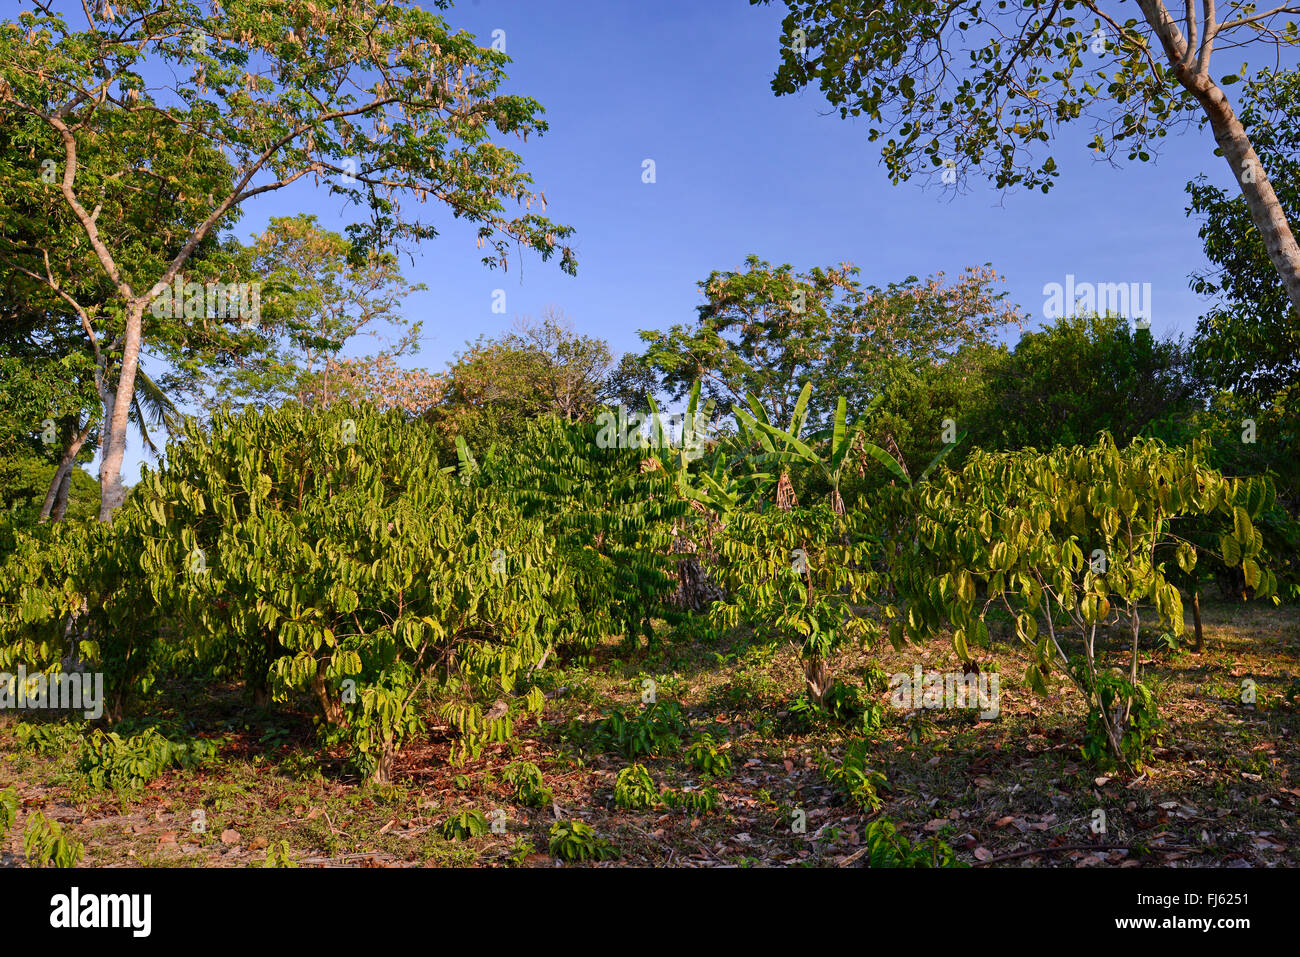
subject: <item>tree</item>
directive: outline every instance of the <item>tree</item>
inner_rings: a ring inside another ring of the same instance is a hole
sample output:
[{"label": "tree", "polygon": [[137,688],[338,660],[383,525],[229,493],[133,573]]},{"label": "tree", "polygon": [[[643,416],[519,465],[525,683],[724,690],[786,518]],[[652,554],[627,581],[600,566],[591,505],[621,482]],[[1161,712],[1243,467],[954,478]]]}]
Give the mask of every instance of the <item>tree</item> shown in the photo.
[{"label": "tree", "polygon": [[[1212,268],[1192,275],[1192,289],[1217,299],[1210,311],[1199,319],[1193,344],[1194,360],[1199,372],[1215,386],[1264,403],[1285,399],[1285,394],[1300,384],[1300,323],[1244,199],[1212,185],[1202,177],[1186,186],[1191,201],[1187,212],[1204,218],[1199,233]],[[1290,221],[1300,212],[1300,71],[1265,71],[1245,85],[1241,98],[1241,118],[1264,165],[1270,170],[1280,203]]]},{"label": "tree", "polygon": [[[1176,636],[1184,631],[1182,599],[1166,568],[1176,563],[1186,573],[1197,564],[1197,549],[1180,534],[1189,520],[1213,517],[1218,527],[1217,550],[1226,565],[1241,567],[1247,583],[1263,596],[1276,592],[1277,579],[1261,562],[1262,542],[1253,522],[1270,507],[1274,491],[1269,479],[1230,479],[1206,466],[1202,446],[1174,450],[1153,439],[1138,440],[1121,452],[1107,435],[1093,446],[974,454],[959,472],[942,468],[931,484],[893,494],[879,513],[890,538],[914,541],[890,555],[891,581],[900,595],[899,608],[890,610],[892,642],[931,636],[946,625],[951,628],[954,650],[963,661],[971,660],[970,647],[989,644],[988,612],[1001,607],[1014,625],[1016,637],[1034,650],[1025,683],[1041,693],[1054,666],[1076,684],[1090,705],[1085,754],[1137,770],[1158,727],[1154,695],[1140,681],[1140,642],[1143,617],[1159,622]],[[1129,656],[1123,676],[1108,670],[1105,649],[1111,627],[1120,626]]]},{"label": "tree", "polygon": [[607,343],[602,339],[576,334],[571,320],[556,306],[547,306],[538,322],[525,318],[518,323],[515,330],[503,340],[504,346],[536,356],[538,378],[535,388],[543,409],[568,422],[583,420],[606,395],[605,390],[613,362]]},{"label": "tree", "polygon": [[704,394],[725,414],[745,405],[751,392],[778,423],[791,420],[803,385],[811,382],[814,393],[807,412],[810,428],[828,426],[837,396],[844,395],[851,410],[860,410],[889,386],[891,378],[918,364],[939,363],[965,345],[986,341],[997,328],[1019,317],[1005,302],[1005,294],[992,289],[997,277],[991,269],[969,269],[954,283],[945,283],[942,273],[923,281],[913,277],[883,288],[861,285],[857,268],[847,264],[795,274],[789,264],[775,267],[751,255],[743,272],[713,272],[702,285],[705,298],[695,325],[639,333],[647,345],[641,361],[659,374],[661,386],[674,398],[682,398],[698,379],[704,381]]},{"label": "tree", "polygon": [[474,448],[485,448],[494,442],[519,437],[529,421],[552,414],[567,422],[584,421],[605,397],[612,357],[604,340],[577,334],[562,312],[550,307],[539,322],[521,318],[514,331],[493,340],[482,336],[456,357],[447,372],[445,398],[432,415],[440,431],[449,441],[460,435]]},{"label": "tree", "polygon": [[[556,243],[571,233],[530,208],[543,203],[518,155],[492,141],[489,130],[522,136],[546,130],[535,100],[497,93],[508,57],[476,43],[408,0],[351,0],[319,5],[308,0],[180,0],[159,7],[149,0],[83,7],[85,29],[73,30],[47,0],[33,0],[35,8],[0,26],[0,101],[5,112],[39,122],[46,134],[31,180],[54,168],[59,196],[93,251],[99,275],[111,285],[111,332],[121,339],[121,366],[107,421],[101,472],[101,519],[108,521],[126,497],[120,471],[146,326],[145,316],[158,293],[180,277],[199,246],[249,200],[307,178],[331,177],[327,189],[366,209],[370,218],[348,226],[357,251],[384,251],[401,242],[433,238],[438,230],[402,201],[435,202],[478,226],[479,242],[490,247],[485,264],[506,267],[510,243],[528,246],[547,260],[558,251],[562,269],[575,271],[573,251]],[[134,194],[164,188],[196,223],[165,255],[136,256],[129,221],[100,214]],[[196,167],[182,156],[199,143],[225,162]],[[82,156],[103,146],[97,167],[82,167]],[[514,216],[505,211],[507,199],[523,207]],[[62,277],[56,271],[47,284],[58,289]],[[177,71],[190,77],[173,87]]]},{"label": "tree", "polygon": [[1109,432],[1120,446],[1166,419],[1185,419],[1196,413],[1198,385],[1191,374],[1181,340],[1156,340],[1149,331],[1132,329],[1127,320],[1113,316],[1087,315],[1061,318],[1053,325],[1025,334],[1012,352],[1004,353],[987,368],[987,389],[982,407],[961,424],[971,429],[971,444],[990,449],[1051,448],[1092,444],[1100,432]]},{"label": "tree", "polygon": [[253,362],[212,378],[215,402],[231,399],[273,404],[292,399],[322,408],[336,396],[335,372],[340,369],[339,353],[353,340],[363,337],[385,340],[378,356],[392,360],[417,348],[421,322],[405,318],[401,311],[405,297],[427,287],[405,281],[396,256],[389,253],[357,251],[343,235],[321,228],[314,214],[300,214],[289,217],[272,217],[268,228],[252,242],[250,267],[262,283],[259,308],[267,311],[257,322],[248,322],[249,333],[266,341]]},{"label": "tree", "polygon": [[1300,314],[1300,248],[1246,123],[1236,114],[1223,89],[1237,77],[1211,78],[1212,52],[1253,46],[1269,58],[1300,40],[1294,16],[1300,5],[1283,3],[1260,10],[1253,4],[1232,2],[1222,18],[1215,0],[1188,0],[1176,14],[1161,0],[1136,0],[1143,18],[1120,22],[1093,0],[1003,0],[992,7],[979,0],[912,0],[848,4],[835,0],[783,0],[789,12],[783,22],[782,61],[771,86],[778,95],[792,94],[815,82],[842,117],[867,115],[872,142],[888,135],[880,153],[895,184],[928,170],[953,184],[969,168],[985,173],[1001,188],[1018,185],[1048,191],[1059,169],[1051,154],[1039,161],[1035,151],[1066,123],[1090,119],[1094,124],[1093,150],[1110,160],[1125,146],[1130,160],[1148,160],[1167,132],[1196,118],[1211,129],[1295,311]]},{"label": "tree", "polygon": [[[68,374],[72,361],[61,363],[36,359],[30,354],[8,354],[7,345],[5,354],[0,354],[0,508],[18,524],[30,524],[55,512],[56,519],[66,513],[76,484],[74,515],[80,514],[83,503],[95,498],[94,482],[74,463],[88,458],[80,446],[71,446],[67,432],[85,400],[84,384]],[[72,464],[65,470],[60,459],[70,456]]]},{"label": "tree", "polygon": [[[39,119],[16,112],[0,113],[0,182],[5,214],[0,220],[0,273],[5,284],[4,325],[0,329],[0,347],[31,367],[44,366],[81,397],[56,416],[57,447],[63,450],[46,494],[40,520],[63,515],[75,463],[108,437],[101,425],[112,415],[123,358],[123,341],[112,285],[104,275],[85,230],[67,207],[58,189],[55,164],[48,156],[35,165],[49,145],[49,131]],[[157,187],[100,194],[96,220],[116,223],[129,242],[123,261],[137,263],[167,259],[198,222],[192,205],[179,201],[181,175],[200,176],[229,187],[229,167],[221,153],[205,143],[186,143],[184,150],[149,159]],[[152,451],[149,425],[177,418],[175,402],[197,395],[200,368],[247,361],[259,344],[252,338],[234,335],[221,323],[186,323],[184,313],[156,315],[147,315],[151,356],[164,369],[157,382],[142,371],[127,415]],[[99,114],[78,157],[84,183],[92,184],[111,177],[122,160],[118,113],[107,109]],[[210,234],[197,246],[189,260],[192,279],[247,273],[252,261],[240,243]]]},{"label": "tree", "polygon": [[360,359],[329,360],[334,400],[373,405],[381,410],[399,409],[413,416],[428,416],[442,399],[446,389],[446,379],[444,375],[419,369],[400,368],[389,354],[379,356]]}]

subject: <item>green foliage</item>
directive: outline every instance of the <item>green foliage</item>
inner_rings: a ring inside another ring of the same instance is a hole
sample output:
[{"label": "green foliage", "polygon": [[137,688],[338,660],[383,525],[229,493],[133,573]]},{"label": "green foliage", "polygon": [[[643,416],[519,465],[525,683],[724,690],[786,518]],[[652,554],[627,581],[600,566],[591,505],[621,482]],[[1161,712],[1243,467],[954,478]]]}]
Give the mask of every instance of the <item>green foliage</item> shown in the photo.
[{"label": "green foliage", "polygon": [[551,805],[555,799],[552,790],[545,786],[541,770],[533,762],[523,761],[510,764],[503,773],[504,781],[512,788],[514,800],[526,806],[540,808]]},{"label": "green foliage", "polygon": [[632,810],[644,810],[654,806],[660,802],[660,794],[649,773],[643,765],[637,763],[620,770],[616,778],[614,790],[614,799],[616,807]]},{"label": "green foliage", "polygon": [[[401,742],[420,725],[411,704],[421,689],[470,703],[512,695],[517,683],[555,644],[575,638],[580,617],[571,572],[537,522],[522,517],[492,489],[454,486],[439,465],[426,426],[363,408],[336,407],[315,413],[287,405],[271,412],[218,413],[205,430],[191,423],[159,472],[148,472],[111,527],[76,526],[24,535],[11,562],[19,570],[11,589],[0,583],[0,614],[25,637],[0,652],[44,664],[57,659],[62,620],[88,596],[86,652],[106,671],[106,687],[141,690],[160,658],[159,635],[179,633],[202,671],[214,678],[242,677],[253,692],[286,703],[292,694],[311,694],[320,710],[326,740],[345,740],[362,772],[383,781]],[[466,719],[459,730],[467,736],[498,733]]]},{"label": "green foliage", "polygon": [[464,809],[448,817],[440,826],[440,832],[445,839],[452,840],[461,840],[482,837],[488,834],[490,830],[489,822],[482,811],[475,809]]},{"label": "green foliage", "polygon": [[484,450],[495,444],[501,447],[523,441],[529,421],[552,415],[567,422],[587,420],[605,394],[605,378],[613,359],[605,341],[575,333],[562,312],[549,308],[538,321],[525,320],[512,332],[495,339],[479,338],[451,363],[446,375],[446,390],[439,404],[428,414],[445,444],[462,439],[472,448]]},{"label": "green foliage", "polygon": [[694,816],[699,816],[712,811],[717,806],[718,796],[716,789],[712,787],[708,787],[701,790],[686,790],[666,789],[661,795],[663,802],[670,808],[683,810]]},{"label": "green foliage", "polygon": [[49,820],[40,811],[34,811],[29,816],[24,839],[24,853],[29,864],[35,867],[52,866],[58,868],[75,868],[84,854],[84,846],[66,835],[58,822]]},{"label": "green foliage", "polygon": [[729,775],[732,769],[732,758],[728,751],[719,748],[712,734],[705,732],[696,737],[687,748],[686,756],[691,766],[702,773],[718,777]]},{"label": "green foliage", "polygon": [[879,580],[870,567],[867,542],[854,539],[846,523],[828,505],[788,510],[770,509],[760,513],[742,512],[733,516],[718,543],[718,575],[729,596],[713,608],[720,623],[731,628],[748,626],[759,640],[793,643],[800,650],[810,697],[820,702],[831,687],[825,661],[847,641],[867,641],[869,623],[854,607],[871,601]]},{"label": "green foliage", "polygon": [[15,739],[22,748],[41,754],[65,752],[71,750],[75,743],[79,743],[82,737],[82,729],[76,726],[62,723],[32,722],[18,723],[15,729]]},{"label": "green foliage", "polygon": [[[1182,595],[1169,579],[1162,547],[1189,568],[1192,554],[1174,530],[1191,517],[1213,518],[1220,530],[1217,542],[1223,562],[1238,567],[1259,596],[1271,594],[1276,580],[1262,564],[1262,539],[1252,521],[1271,505],[1273,493],[1270,481],[1228,479],[1204,464],[1201,444],[1174,450],[1155,440],[1136,440],[1122,452],[1106,437],[1096,446],[972,456],[960,472],[943,469],[930,484],[898,494],[880,516],[893,512],[891,538],[913,543],[893,550],[890,576],[901,600],[888,608],[891,640],[900,647],[906,636],[923,638],[948,625],[957,657],[970,660],[970,644],[988,644],[987,612],[996,603],[1013,619],[1017,636],[1035,651],[1025,682],[1040,692],[1054,664],[1076,683],[1094,706],[1105,685],[1099,682],[1098,634],[1120,624],[1130,632],[1128,689],[1123,690],[1122,716],[1128,717],[1138,695],[1140,618],[1151,608],[1159,624],[1177,637],[1184,629]],[[1124,761],[1122,728],[1100,707],[1114,756]],[[1072,639],[1082,650],[1082,667],[1074,667],[1064,647]],[[1058,631],[1056,621],[1064,615],[1068,626]]]},{"label": "green foliage", "polygon": [[672,477],[661,469],[642,471],[648,453],[639,434],[620,438],[613,427],[601,427],[594,423],[565,423],[552,416],[529,424],[522,439],[485,451],[481,463],[457,476],[474,488],[485,487],[513,504],[525,518],[540,522],[557,555],[569,568],[580,611],[568,644],[579,653],[606,635],[642,636],[653,640],[653,618],[676,618],[665,602],[674,582],[670,555],[673,521],[688,513],[688,503],[677,495]]},{"label": "green foliage", "polygon": [[877,810],[884,804],[877,791],[886,784],[886,778],[882,773],[872,770],[868,765],[869,742],[863,739],[854,739],[846,744],[843,756],[838,762],[824,753],[819,762],[819,768],[824,778],[838,791],[855,806],[869,812]]},{"label": "green foliage", "polygon": [[[1199,108],[1170,75],[1170,55],[1144,17],[1094,19],[1082,4],[1041,2],[949,5],[912,0],[874,7],[866,17],[856,5],[822,0],[780,0],[789,11],[782,22],[781,62],[771,86],[779,96],[817,87],[841,117],[866,120],[869,140],[881,142],[881,157],[894,183],[917,176],[937,179],[946,162],[959,177],[970,170],[991,180],[1000,189],[1016,185],[1048,192],[1060,170],[1054,157],[1037,153],[1064,124],[1081,121],[1099,128],[1090,145],[1107,156],[1126,151],[1129,160],[1149,160],[1168,128]],[[1224,21],[1221,42],[1249,46],[1251,19]],[[1178,12],[1168,19],[1180,40]]]},{"label": "green foliage", "polygon": [[808,729],[821,725],[831,725],[849,729],[859,734],[870,735],[882,728],[884,720],[884,708],[879,702],[868,701],[859,687],[835,680],[821,703],[806,694],[797,697],[789,707],[790,719],[797,728]]},{"label": "green foliage", "polygon": [[580,821],[573,820],[554,823],[551,827],[549,837],[549,851],[552,856],[564,861],[573,862],[598,861],[619,857],[619,852],[610,842],[597,836],[590,826]]},{"label": "green foliage", "polygon": [[647,346],[637,365],[658,375],[661,386],[679,400],[703,380],[705,397],[726,414],[753,409],[747,398],[752,394],[760,408],[771,412],[770,425],[779,426],[803,416],[797,410],[803,386],[811,385],[812,395],[806,402],[807,424],[814,430],[830,427],[839,396],[859,414],[906,369],[937,364],[965,345],[988,341],[997,329],[1018,316],[995,287],[998,277],[991,269],[969,269],[951,283],[942,274],[923,280],[912,276],[883,288],[861,284],[857,268],[846,264],[795,272],[790,264],[776,266],[750,255],[743,271],[714,271],[701,284],[705,298],[694,325],[675,325],[666,331],[640,331]]},{"label": "green foliage", "polygon": [[677,751],[688,728],[680,706],[675,702],[661,700],[650,704],[639,710],[629,713],[620,708],[615,708],[608,717],[596,723],[590,730],[589,740],[593,747],[605,752],[618,754],[630,760],[645,756],[660,755]]},{"label": "green foliage", "polygon": [[906,837],[898,833],[894,823],[883,817],[871,822],[865,829],[864,842],[869,849],[868,866],[874,868],[958,868],[970,866],[958,860],[950,846],[936,838],[912,844]]},{"label": "green foliage", "polygon": [[1024,334],[1011,352],[994,359],[984,371],[988,379],[987,394],[980,408],[962,425],[970,427],[972,443],[988,450],[1034,448],[1045,450],[1060,446],[1091,445],[1101,432],[1109,432],[1121,447],[1162,420],[1187,418],[1195,408],[1195,386],[1181,341],[1156,340],[1149,331],[1131,329],[1130,320],[1116,316],[1085,315],[1063,318],[1041,330]]},{"label": "green foliage", "polygon": [[[1187,212],[1202,218],[1199,234],[1212,267],[1193,275],[1192,290],[1216,299],[1208,312],[1198,320],[1193,346],[1196,367],[1216,387],[1255,402],[1289,408],[1293,418],[1300,396],[1300,331],[1293,307],[1240,189],[1215,187],[1203,176],[1186,185],[1190,201]],[[1300,71],[1265,69],[1240,87],[1233,106],[1250,135],[1251,144],[1269,178],[1288,223],[1300,222]]]},{"label": "green foliage", "polygon": [[[1139,771],[1151,760],[1151,748],[1160,742],[1164,722],[1159,717],[1155,693],[1143,683],[1133,685],[1121,674],[1103,671],[1096,673],[1082,752],[1083,756],[1104,771],[1116,765],[1111,739],[1111,728],[1119,733],[1119,758],[1123,765]],[[1081,683],[1092,681],[1085,670],[1080,669]]]},{"label": "green foliage", "polygon": [[261,867],[266,868],[296,868],[300,866],[292,857],[288,842],[283,840],[269,845]]},{"label": "green foliage", "polygon": [[194,770],[214,758],[219,747],[217,742],[197,738],[174,742],[155,730],[150,729],[125,739],[116,732],[94,731],[86,741],[77,762],[77,770],[93,788],[128,791],[137,790],[170,769]]},{"label": "green foliage", "polygon": [[12,787],[0,792],[0,840],[3,840],[15,823],[19,804],[19,799],[16,792]]}]

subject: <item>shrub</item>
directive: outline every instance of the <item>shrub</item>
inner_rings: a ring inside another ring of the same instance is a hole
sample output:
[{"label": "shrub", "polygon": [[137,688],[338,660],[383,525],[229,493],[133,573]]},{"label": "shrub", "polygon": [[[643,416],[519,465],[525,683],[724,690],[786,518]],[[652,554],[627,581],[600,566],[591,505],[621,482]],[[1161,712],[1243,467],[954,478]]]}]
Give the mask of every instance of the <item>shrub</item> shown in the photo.
[{"label": "shrub", "polygon": [[867,540],[852,535],[848,522],[828,506],[733,513],[718,541],[720,582],[727,588],[728,600],[713,605],[719,623],[730,628],[749,626],[758,640],[792,643],[800,650],[808,696],[820,705],[832,686],[828,659],[848,641],[868,641],[868,622],[854,607],[871,601],[879,583],[869,565]]},{"label": "shrub", "polygon": [[514,800],[526,806],[539,808],[552,804],[554,799],[552,790],[545,786],[542,773],[536,765],[530,762],[524,761],[511,764],[505,769],[503,776],[506,782],[513,790]]},{"label": "shrub", "polygon": [[0,841],[3,840],[15,823],[19,801],[17,793],[11,787],[0,792]]},{"label": "shrub", "polygon": [[660,802],[660,794],[646,768],[640,764],[634,764],[621,770],[617,775],[614,790],[614,800],[617,807],[632,810],[640,810],[649,809]]},{"label": "shrub", "polygon": [[686,753],[689,763],[695,768],[703,773],[715,776],[724,776],[730,773],[732,768],[732,757],[727,751],[719,749],[712,735],[706,732],[698,736],[689,746]]},{"label": "shrub", "polygon": [[590,826],[580,821],[574,820],[554,823],[550,829],[549,842],[549,851],[552,856],[568,862],[598,861],[618,857],[619,853],[611,843],[597,836]]},{"label": "shrub", "polygon": [[461,840],[482,837],[489,833],[490,826],[483,812],[476,809],[466,809],[450,816],[441,824],[440,831],[443,836],[450,840]]},{"label": "shrub", "polygon": [[34,811],[29,817],[24,840],[24,851],[27,861],[34,867],[51,865],[57,868],[71,868],[77,866],[84,853],[84,846],[64,834],[62,826],[58,822],[49,820],[39,811]]},{"label": "shrub", "polygon": [[837,762],[828,755],[823,755],[819,762],[820,770],[824,778],[853,804],[866,811],[877,811],[883,804],[877,789],[885,785],[886,779],[882,773],[869,769],[867,762],[868,741],[858,739],[847,743],[842,759]]},{"label": "shrub", "polygon": [[829,724],[847,728],[862,734],[873,734],[882,727],[884,719],[884,710],[879,702],[867,701],[859,688],[835,681],[821,703],[805,694],[797,698],[791,705],[789,711],[790,719],[796,728],[806,730],[818,725]]},{"label": "shrub", "polygon": [[[930,483],[894,497],[894,538],[916,540],[913,547],[896,549],[890,561],[902,608],[892,608],[891,640],[900,648],[905,637],[923,638],[948,625],[958,657],[970,661],[969,644],[988,644],[987,612],[996,602],[1012,616],[1017,636],[1035,651],[1025,681],[1041,693],[1056,666],[1085,694],[1114,759],[1129,769],[1143,745],[1130,735],[1137,726],[1140,739],[1155,727],[1147,718],[1133,726],[1135,706],[1154,716],[1153,701],[1142,695],[1139,673],[1141,621],[1153,611],[1155,620],[1176,637],[1184,631],[1182,597],[1165,570],[1174,560],[1185,573],[1197,565],[1198,547],[1176,534],[1186,519],[1213,518],[1222,530],[1217,542],[1224,563],[1242,568],[1246,582],[1262,596],[1273,592],[1275,577],[1261,565],[1262,539],[1252,522],[1273,502],[1271,481],[1230,479],[1203,465],[1203,445],[1174,450],[1155,440],[1136,440],[1122,452],[1105,435],[1096,446],[1001,454],[975,453],[959,473],[945,469]],[[1125,628],[1129,642],[1126,684],[1118,685],[1102,677],[1097,635],[1116,625]],[[1071,643],[1082,652],[1071,655],[1064,649]]]},{"label": "shrub", "polygon": [[216,742],[200,739],[173,741],[151,729],[126,739],[115,732],[95,731],[85,743],[77,763],[77,769],[94,789],[138,790],[171,768],[195,769],[215,757],[219,746]]},{"label": "shrub", "polygon": [[40,530],[25,536],[0,577],[0,662],[28,656],[28,667],[58,662],[64,624],[73,613],[86,632],[82,653],[106,672],[106,687],[138,693],[148,689],[158,663],[175,656],[159,651],[159,635],[178,634],[210,679],[240,675],[259,701],[285,702],[299,692],[315,699],[326,742],[347,742],[358,769],[377,782],[387,782],[399,744],[421,726],[412,704],[422,690],[446,700],[476,703],[511,697],[517,681],[558,645],[586,640],[570,570],[538,520],[525,518],[495,489],[454,483],[437,461],[427,427],[393,414],[338,405],[320,413],[288,405],[266,412],[218,413],[205,429],[192,422],[170,447],[163,468],[146,473],[110,526]]},{"label": "shrub", "polygon": [[630,760],[645,756],[659,755],[680,749],[681,739],[687,728],[680,706],[675,702],[660,700],[645,706],[642,710],[629,714],[617,708],[593,727],[590,733],[591,743],[600,750],[618,754]]},{"label": "shrub", "polygon": [[292,857],[288,842],[283,840],[269,845],[261,867],[266,868],[296,868],[300,866]]},{"label": "shrub", "polygon": [[67,751],[82,738],[82,730],[78,727],[60,723],[34,723],[22,722],[15,728],[15,738],[21,747],[39,754]]},{"label": "shrub", "polygon": [[913,844],[904,836],[898,833],[894,823],[881,817],[868,825],[864,834],[864,842],[868,848],[868,866],[875,868],[958,868],[970,866],[958,860],[950,846],[936,838]]},{"label": "shrub", "polygon": [[662,794],[662,800],[671,808],[684,810],[696,816],[712,811],[716,806],[718,797],[716,789],[711,787],[700,790],[679,790],[667,789]]}]

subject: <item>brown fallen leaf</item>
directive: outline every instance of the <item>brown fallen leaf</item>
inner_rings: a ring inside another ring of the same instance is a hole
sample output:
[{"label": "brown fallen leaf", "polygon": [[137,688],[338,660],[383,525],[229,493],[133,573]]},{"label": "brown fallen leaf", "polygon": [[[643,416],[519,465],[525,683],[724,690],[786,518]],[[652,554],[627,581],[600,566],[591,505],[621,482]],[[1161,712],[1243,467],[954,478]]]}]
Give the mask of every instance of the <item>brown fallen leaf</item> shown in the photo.
[{"label": "brown fallen leaf", "polygon": [[249,845],[249,850],[258,850],[266,848],[269,843],[267,838],[263,836],[258,836],[251,841]]},{"label": "brown fallen leaf", "polygon": [[227,828],[221,832],[220,839],[223,844],[232,845],[240,843],[242,839],[240,833],[236,830]]},{"label": "brown fallen leaf", "polygon": [[993,854],[988,848],[981,846],[974,848],[973,854],[978,861],[987,862],[993,858]]},{"label": "brown fallen leaf", "polygon": [[1004,828],[1014,823],[1016,817],[1008,815],[1001,818],[994,822],[994,827],[998,829]]},{"label": "brown fallen leaf", "polygon": [[173,831],[166,831],[159,835],[158,839],[160,844],[175,844],[177,841],[177,832]]},{"label": "brown fallen leaf", "polygon": [[928,832],[937,832],[950,823],[947,819],[937,818],[927,822],[924,826],[924,830]]}]

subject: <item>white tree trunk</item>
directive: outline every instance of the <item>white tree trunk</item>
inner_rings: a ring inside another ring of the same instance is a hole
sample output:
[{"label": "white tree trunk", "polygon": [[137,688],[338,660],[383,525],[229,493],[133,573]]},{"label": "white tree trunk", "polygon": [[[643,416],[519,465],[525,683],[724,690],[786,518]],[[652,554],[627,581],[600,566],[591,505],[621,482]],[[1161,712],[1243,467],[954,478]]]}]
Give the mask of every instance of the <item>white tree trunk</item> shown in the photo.
[{"label": "white tree trunk", "polygon": [[142,342],[144,300],[129,303],[121,364],[115,390],[105,384],[104,392],[112,398],[112,404],[105,403],[104,439],[100,473],[101,501],[99,516],[100,521],[111,522],[113,514],[124,501],[126,494],[121,474],[131,407]]}]

